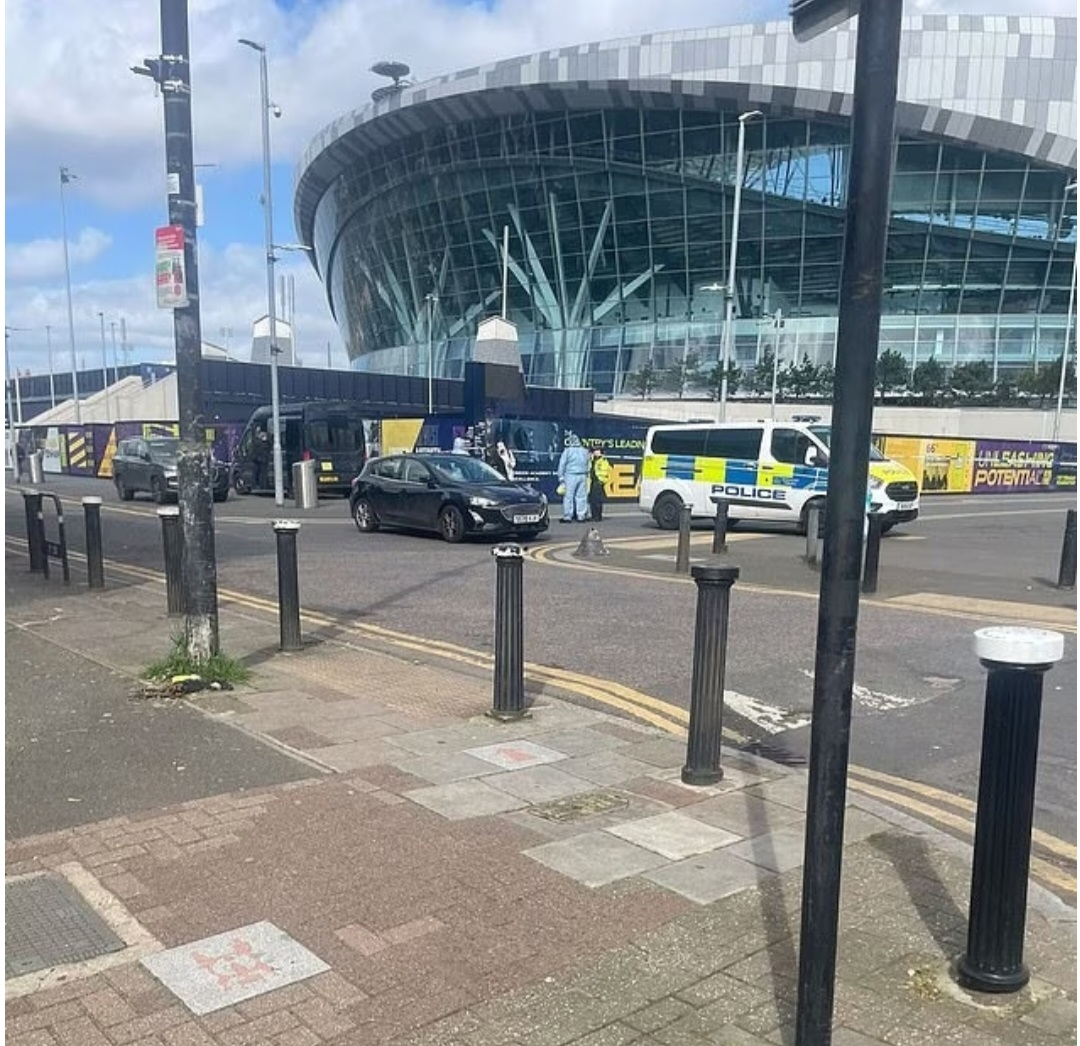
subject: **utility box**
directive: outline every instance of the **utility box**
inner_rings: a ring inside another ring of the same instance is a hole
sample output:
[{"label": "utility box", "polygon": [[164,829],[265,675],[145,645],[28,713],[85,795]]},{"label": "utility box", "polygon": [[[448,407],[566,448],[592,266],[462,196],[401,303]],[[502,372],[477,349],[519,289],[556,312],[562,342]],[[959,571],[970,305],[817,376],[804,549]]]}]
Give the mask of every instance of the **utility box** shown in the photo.
[{"label": "utility box", "polygon": [[44,452],[41,450],[35,450],[28,455],[30,484],[35,485],[39,485],[43,483],[44,477],[44,470],[43,466]]},{"label": "utility box", "polygon": [[292,468],[292,482],[295,501],[295,506],[300,509],[309,509],[317,507],[318,493],[314,460],[304,460],[293,463]]}]

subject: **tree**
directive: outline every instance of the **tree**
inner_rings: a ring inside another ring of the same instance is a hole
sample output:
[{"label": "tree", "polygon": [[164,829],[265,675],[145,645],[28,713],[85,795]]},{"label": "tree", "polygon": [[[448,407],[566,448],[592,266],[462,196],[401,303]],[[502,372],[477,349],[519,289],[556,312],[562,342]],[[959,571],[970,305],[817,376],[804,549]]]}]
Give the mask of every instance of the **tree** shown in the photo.
[{"label": "tree", "polygon": [[[721,394],[722,376],[723,372],[721,363],[717,363],[706,373],[701,374],[699,380],[701,385],[709,394],[712,400],[719,400]],[[728,391],[730,395],[740,388],[743,383],[743,373],[737,365],[729,361],[728,368]]]},{"label": "tree", "polygon": [[640,370],[628,376],[627,383],[633,393],[644,399],[650,396],[657,386],[659,377],[651,362],[646,362]]},{"label": "tree", "polygon": [[949,382],[953,390],[968,397],[976,397],[990,391],[993,387],[993,369],[990,363],[983,361],[972,361],[956,366],[952,371]]},{"label": "tree", "polygon": [[699,384],[701,380],[701,374],[699,358],[695,353],[687,353],[685,358],[679,358],[663,371],[659,377],[661,386],[666,390],[675,392],[681,400],[687,390]]},{"label": "tree", "polygon": [[835,373],[835,368],[830,361],[817,368],[817,373],[814,387],[811,391],[816,395],[825,397],[831,400],[834,391]]},{"label": "tree", "polygon": [[[1017,383],[1020,390],[1039,399],[1039,406],[1043,407],[1047,399],[1056,398],[1060,386],[1062,358],[1060,357],[1052,364],[1043,366],[1036,371],[1033,367],[1021,373]],[[1075,364],[1071,361],[1066,365],[1065,380],[1065,387],[1067,395],[1076,387]]]},{"label": "tree", "polygon": [[789,365],[784,372],[786,377],[785,386],[789,389],[792,396],[797,399],[806,397],[814,393],[817,388],[819,367],[813,363],[808,355],[804,355],[799,365]]},{"label": "tree", "polygon": [[877,387],[881,394],[882,400],[889,391],[903,386],[906,382],[909,370],[908,365],[903,356],[895,350],[887,349],[879,355],[877,362],[876,377]]},{"label": "tree", "polygon": [[[766,347],[762,352],[761,357],[750,372],[744,384],[747,391],[756,396],[767,396],[771,393],[774,362],[775,357],[772,348]],[[780,388],[780,381],[778,376],[778,395]]]},{"label": "tree", "polygon": [[946,386],[947,372],[944,366],[932,356],[915,367],[912,379],[913,390],[927,402],[932,402],[938,398]]}]

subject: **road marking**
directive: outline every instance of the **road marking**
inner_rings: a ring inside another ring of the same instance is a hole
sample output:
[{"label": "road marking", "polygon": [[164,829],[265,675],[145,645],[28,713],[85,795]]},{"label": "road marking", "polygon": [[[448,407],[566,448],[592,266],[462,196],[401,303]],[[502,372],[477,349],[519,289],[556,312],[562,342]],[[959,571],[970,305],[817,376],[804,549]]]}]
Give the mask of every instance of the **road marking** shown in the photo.
[{"label": "road marking", "polygon": [[[674,553],[677,543],[677,535],[672,532],[671,536],[618,537],[604,540],[607,546],[634,550],[669,549]],[[728,534],[727,539],[729,543],[734,542],[759,539],[770,535],[751,533]],[[691,534],[690,539],[692,545],[705,544],[711,544],[713,537],[712,533],[699,532]]]},{"label": "road marking", "polygon": [[934,610],[954,611],[970,616],[996,620],[1000,619],[1019,620],[1076,631],[1077,615],[1074,609],[1044,606],[1017,602],[1003,601],[920,592],[889,598],[885,603]]},{"label": "road marking", "polygon": [[798,713],[780,708],[734,691],[724,690],[724,705],[770,734],[776,734],[787,730],[798,729],[811,723],[811,716],[807,713]]},{"label": "road marking", "polygon": [[1002,516],[1059,514],[1064,510],[1054,509],[1030,508],[1032,509],[1000,510],[966,513],[949,513],[920,515],[919,523],[941,520],[968,519],[977,519]]},{"label": "road marking", "polygon": [[[849,771],[854,775],[919,794],[931,799],[951,805],[972,814],[977,811],[977,803],[967,798],[935,787],[866,768],[852,766]],[[1075,862],[1077,858],[1077,847],[1067,842],[1035,828],[1032,832],[1032,839],[1044,848],[1064,858]]]},{"label": "road marking", "polygon": [[[974,836],[974,826],[969,819],[939,809],[921,801],[887,790],[849,776],[848,786],[854,790],[897,806],[903,807],[931,821],[948,826],[961,833],[969,840]],[[1075,895],[1077,891],[1076,876],[1069,874],[1050,862],[1035,855],[1030,855],[1030,872],[1046,883],[1064,892]]]}]

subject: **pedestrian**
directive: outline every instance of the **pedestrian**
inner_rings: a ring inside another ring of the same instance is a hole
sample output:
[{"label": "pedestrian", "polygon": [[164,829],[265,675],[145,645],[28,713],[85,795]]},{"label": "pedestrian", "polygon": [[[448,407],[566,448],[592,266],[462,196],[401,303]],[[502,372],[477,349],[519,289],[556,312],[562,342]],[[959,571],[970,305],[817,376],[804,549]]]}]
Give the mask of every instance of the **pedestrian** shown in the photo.
[{"label": "pedestrian", "polygon": [[496,466],[504,475],[507,480],[513,481],[516,464],[516,459],[512,451],[508,448],[504,442],[500,440],[496,445],[496,450],[500,465]]},{"label": "pedestrian", "polygon": [[468,455],[470,452],[468,442],[463,434],[459,434],[454,437],[451,454]]},{"label": "pedestrian", "polygon": [[588,497],[591,519],[595,521],[602,521],[603,507],[606,496],[605,487],[612,474],[612,467],[600,447],[595,447],[592,451],[589,476]]},{"label": "pedestrian", "polygon": [[263,427],[256,431],[253,453],[254,473],[253,489],[259,490],[266,489],[269,485],[270,463],[272,450],[268,431]]},{"label": "pedestrian", "polygon": [[571,434],[558,462],[557,472],[558,480],[565,488],[563,499],[563,513],[560,522],[586,521],[588,517],[587,485],[590,467],[590,460],[588,452],[582,445],[577,435]]}]

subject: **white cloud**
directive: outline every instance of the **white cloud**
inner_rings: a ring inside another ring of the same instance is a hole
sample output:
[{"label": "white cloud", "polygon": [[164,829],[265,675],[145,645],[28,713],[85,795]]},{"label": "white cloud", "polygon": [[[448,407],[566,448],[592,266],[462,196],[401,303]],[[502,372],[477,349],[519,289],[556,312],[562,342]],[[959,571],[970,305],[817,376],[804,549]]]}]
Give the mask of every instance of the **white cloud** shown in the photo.
[{"label": "white cloud", "polygon": [[[63,239],[37,239],[27,243],[6,245],[6,277],[12,281],[25,281],[59,277],[64,273]],[[113,241],[108,233],[88,226],[80,231],[75,241],[69,241],[68,249],[71,268],[92,262],[105,253]]]}]

